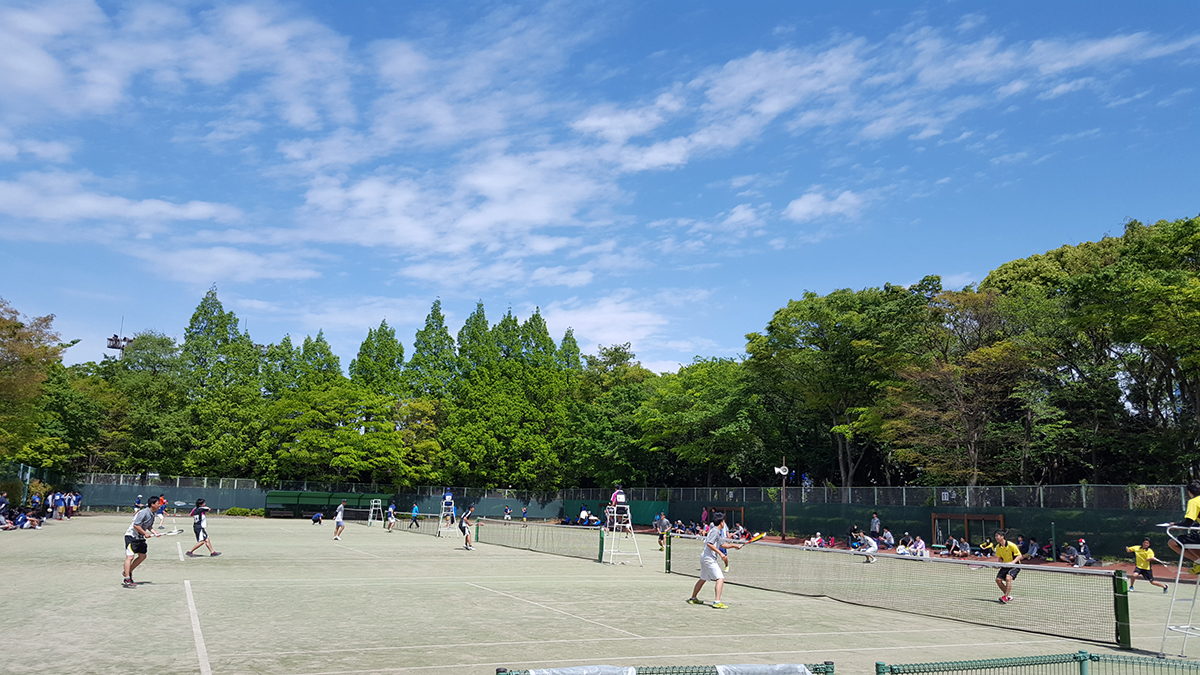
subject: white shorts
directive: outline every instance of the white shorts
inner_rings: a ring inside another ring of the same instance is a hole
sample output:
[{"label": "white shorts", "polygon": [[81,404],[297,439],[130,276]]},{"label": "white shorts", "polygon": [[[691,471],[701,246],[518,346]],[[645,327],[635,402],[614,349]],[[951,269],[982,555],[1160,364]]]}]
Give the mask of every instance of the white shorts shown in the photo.
[{"label": "white shorts", "polygon": [[504,520],[511,520],[511,515],[507,514],[505,515],[504,516]]},{"label": "white shorts", "polygon": [[723,573],[719,559],[709,558],[701,558],[700,579],[706,581],[714,581],[723,579]]},{"label": "white shorts", "polygon": [[388,515],[387,517],[387,521],[388,523],[392,523],[396,522],[396,517],[393,515]]},{"label": "white shorts", "polygon": [[338,527],[344,527],[344,521],[342,520],[335,520],[335,526]]}]

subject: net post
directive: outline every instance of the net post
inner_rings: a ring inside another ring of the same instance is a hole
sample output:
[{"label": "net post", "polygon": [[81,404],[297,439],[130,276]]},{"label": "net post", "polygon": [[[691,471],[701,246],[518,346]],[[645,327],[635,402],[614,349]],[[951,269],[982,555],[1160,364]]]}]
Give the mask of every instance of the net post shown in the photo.
[{"label": "net post", "polygon": [[876,662],[875,667],[875,671],[876,675],[887,675],[891,672],[891,668],[883,662]]},{"label": "net post", "polygon": [[824,671],[825,675],[834,675],[835,671],[834,661],[825,661],[823,665],[825,666]]},{"label": "net post", "polygon": [[670,574],[671,572],[671,559],[672,541],[673,537],[671,533],[667,531],[665,541],[665,573]]},{"label": "net post", "polygon": [[1131,638],[1128,592],[1129,587],[1127,575],[1123,570],[1116,570],[1113,579],[1114,605],[1116,624],[1116,640],[1120,649],[1132,649]]},{"label": "net post", "polygon": [[1084,650],[1080,650],[1076,655],[1076,659],[1079,664],[1079,675],[1089,675],[1090,655]]},{"label": "net post", "polygon": [[605,540],[604,529],[600,529],[598,558],[596,562],[603,563],[604,547]]}]

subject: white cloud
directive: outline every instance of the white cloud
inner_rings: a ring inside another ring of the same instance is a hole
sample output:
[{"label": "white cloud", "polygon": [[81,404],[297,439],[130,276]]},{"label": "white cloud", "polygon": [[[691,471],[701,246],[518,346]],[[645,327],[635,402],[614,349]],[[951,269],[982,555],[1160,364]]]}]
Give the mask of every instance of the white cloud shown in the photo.
[{"label": "white cloud", "polygon": [[866,202],[866,197],[847,190],[837,194],[831,198],[817,189],[813,189],[788,204],[783,213],[784,217],[797,222],[807,222],[830,216],[856,217],[860,214]]},{"label": "white cloud", "polygon": [[[0,214],[16,219],[44,221],[74,228],[97,221],[108,223],[110,230],[146,235],[161,231],[161,224],[179,221],[206,221],[233,222],[241,217],[240,210],[230,205],[201,201],[178,203],[160,199],[134,199],[106,194],[88,188],[86,184],[98,182],[95,177],[83,172],[26,172],[11,181],[0,181]],[[36,228],[18,226],[7,231],[29,230],[28,235],[36,235]]]},{"label": "white cloud", "polygon": [[533,271],[529,279],[534,285],[549,286],[563,286],[574,287],[583,286],[591,283],[593,276],[592,271],[577,269],[573,270],[564,266],[540,267]]},{"label": "white cloud", "polygon": [[133,247],[128,251],[133,255],[146,261],[162,276],[192,283],[252,282],[260,280],[296,280],[312,278],[320,275],[304,258],[317,257],[316,252],[280,252],[258,253],[230,247],[178,248],[173,250],[139,247]]},{"label": "white cloud", "polygon": [[636,351],[638,343],[656,334],[670,322],[666,317],[651,309],[652,305],[637,298],[631,290],[622,290],[589,302],[576,298],[553,302],[542,308],[542,314],[554,335],[561,334],[569,327],[574,329],[576,338],[586,351],[595,351],[596,346],[632,342]]}]

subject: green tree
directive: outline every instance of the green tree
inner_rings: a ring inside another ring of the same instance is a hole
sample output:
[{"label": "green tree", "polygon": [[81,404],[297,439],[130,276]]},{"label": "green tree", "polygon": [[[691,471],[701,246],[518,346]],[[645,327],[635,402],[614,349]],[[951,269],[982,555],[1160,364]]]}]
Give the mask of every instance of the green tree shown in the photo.
[{"label": "green tree", "polygon": [[6,301],[0,297],[0,455],[10,456],[40,436],[42,414],[36,402],[52,365],[60,361],[62,353],[71,344],[61,344],[59,335],[52,329],[54,315],[30,318],[23,316]]},{"label": "green tree", "polygon": [[356,385],[370,392],[394,398],[401,398],[406,392],[403,379],[404,353],[403,345],[396,339],[395,331],[383,320],[377,329],[369,329],[367,337],[360,346],[356,359],[352,360],[349,368],[350,378]]},{"label": "green tree", "polygon": [[435,300],[423,328],[416,333],[414,344],[414,352],[404,371],[409,390],[415,395],[422,397],[446,398],[451,392],[458,373],[458,360],[455,350],[455,343],[448,330],[442,313],[440,300]]}]

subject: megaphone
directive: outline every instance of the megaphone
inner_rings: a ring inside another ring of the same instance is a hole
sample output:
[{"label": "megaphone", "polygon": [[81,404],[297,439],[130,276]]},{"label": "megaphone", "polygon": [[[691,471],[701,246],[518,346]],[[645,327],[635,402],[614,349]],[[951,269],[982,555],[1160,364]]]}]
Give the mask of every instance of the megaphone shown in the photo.
[{"label": "megaphone", "polygon": [[775,466],[774,470],[776,474],[783,476],[788,474],[788,468],[785,464],[784,466],[776,467]]}]

